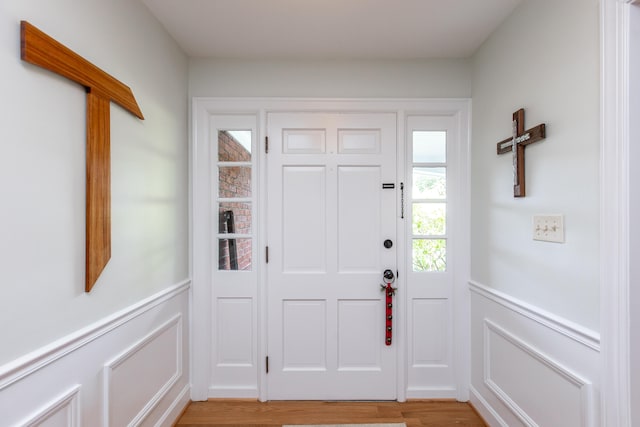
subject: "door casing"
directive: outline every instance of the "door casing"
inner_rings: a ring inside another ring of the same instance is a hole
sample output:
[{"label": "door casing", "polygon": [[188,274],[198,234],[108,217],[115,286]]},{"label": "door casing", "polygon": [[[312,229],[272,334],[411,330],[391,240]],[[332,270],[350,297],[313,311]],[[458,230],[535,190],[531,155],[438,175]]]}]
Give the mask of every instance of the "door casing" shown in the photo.
[{"label": "door casing", "polygon": [[[190,344],[192,400],[208,400],[211,357],[211,283],[212,235],[210,215],[211,192],[209,156],[210,117],[217,115],[242,114],[256,116],[258,147],[256,170],[260,183],[266,180],[264,140],[266,133],[266,117],[268,112],[395,112],[398,118],[398,181],[402,181],[407,171],[405,149],[407,137],[405,133],[407,117],[412,115],[455,116],[459,137],[459,173],[460,189],[457,195],[459,210],[454,226],[458,227],[456,246],[458,250],[453,292],[454,344],[456,350],[456,399],[467,402],[469,395],[469,307],[468,290],[469,266],[469,153],[471,101],[467,99],[343,99],[223,98],[194,98],[192,102],[191,155],[191,177],[190,181],[191,199],[191,275],[192,279]],[[266,373],[267,300],[265,291],[266,269],[257,267],[255,332],[257,336],[256,378],[255,389],[243,390],[240,395],[227,397],[256,397],[262,401],[267,400]],[[406,312],[406,301],[398,297],[398,330],[393,339],[398,346],[398,359],[397,390],[398,401],[407,400],[407,388],[406,319],[401,314]],[[254,260],[257,266],[263,266],[265,261],[264,249],[268,242],[267,229],[265,225],[267,208],[263,187],[258,184],[257,208],[259,229],[256,239],[258,259]],[[398,221],[398,258],[406,257],[405,224]]]}]

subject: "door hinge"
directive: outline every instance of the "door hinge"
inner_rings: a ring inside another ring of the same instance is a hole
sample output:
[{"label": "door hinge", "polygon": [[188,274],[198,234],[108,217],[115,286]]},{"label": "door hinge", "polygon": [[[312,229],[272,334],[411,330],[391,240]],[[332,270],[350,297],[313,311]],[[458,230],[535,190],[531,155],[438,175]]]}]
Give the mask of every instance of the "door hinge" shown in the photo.
[{"label": "door hinge", "polygon": [[265,153],[268,153],[269,151],[269,139],[267,135],[265,138]]},{"label": "door hinge", "polygon": [[400,202],[401,206],[401,219],[404,219],[404,184],[402,181],[400,184],[401,195],[400,198],[401,198]]},{"label": "door hinge", "polygon": [[269,371],[269,358],[270,357],[266,356],[265,361],[266,372],[268,375]]},{"label": "door hinge", "polygon": [[269,261],[269,248],[267,245],[265,249],[265,258],[267,264]]}]

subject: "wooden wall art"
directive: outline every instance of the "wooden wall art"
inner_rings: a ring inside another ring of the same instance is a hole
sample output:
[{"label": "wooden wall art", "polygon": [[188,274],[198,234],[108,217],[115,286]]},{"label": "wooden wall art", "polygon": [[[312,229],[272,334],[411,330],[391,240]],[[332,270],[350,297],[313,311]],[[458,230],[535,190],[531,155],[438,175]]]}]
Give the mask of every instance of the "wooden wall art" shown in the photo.
[{"label": "wooden wall art", "polygon": [[86,60],[27,22],[21,21],[21,56],[22,60],[49,70],[73,81],[85,87],[87,94],[86,123],[86,257],[85,292],[90,291],[109,260],[111,255],[111,205],[110,182],[110,102],[113,101],[140,119],[144,118],[130,88]]},{"label": "wooden wall art", "polygon": [[497,143],[497,154],[502,154],[512,151],[513,163],[514,197],[526,197],[525,184],[525,161],[524,152],[525,146],[541,140],[546,137],[545,123],[536,126],[528,130],[524,131],[524,109],[520,109],[513,114],[512,127],[512,136]]}]

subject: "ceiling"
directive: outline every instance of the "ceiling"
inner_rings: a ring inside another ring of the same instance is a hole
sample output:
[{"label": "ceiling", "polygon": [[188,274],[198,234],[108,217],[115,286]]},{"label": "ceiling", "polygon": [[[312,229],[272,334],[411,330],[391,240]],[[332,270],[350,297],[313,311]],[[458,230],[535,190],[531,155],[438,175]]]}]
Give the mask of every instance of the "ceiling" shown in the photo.
[{"label": "ceiling", "polygon": [[491,33],[513,10],[522,0],[141,0],[164,26],[187,54],[194,57],[238,58],[255,59],[261,58],[294,59],[389,59],[462,58],[471,56]]}]

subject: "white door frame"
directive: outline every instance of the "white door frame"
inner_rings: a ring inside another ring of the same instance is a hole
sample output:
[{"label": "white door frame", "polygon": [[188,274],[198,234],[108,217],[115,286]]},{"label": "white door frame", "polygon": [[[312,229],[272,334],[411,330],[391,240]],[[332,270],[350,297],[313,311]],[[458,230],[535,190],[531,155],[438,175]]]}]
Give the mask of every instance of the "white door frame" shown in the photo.
[{"label": "white door frame", "polygon": [[[191,292],[191,400],[206,400],[208,396],[211,356],[210,352],[211,322],[211,263],[212,255],[211,240],[210,197],[211,191],[209,155],[210,131],[208,118],[213,115],[236,114],[254,114],[258,121],[257,136],[260,146],[256,169],[260,182],[266,181],[266,159],[263,143],[266,132],[266,112],[320,111],[325,112],[394,112],[398,118],[398,178],[406,175],[406,116],[411,115],[437,115],[454,116],[458,124],[460,139],[459,165],[461,189],[457,196],[461,214],[457,218],[460,229],[456,245],[459,249],[457,267],[454,273],[454,345],[457,350],[456,354],[457,400],[468,401],[469,391],[470,349],[468,280],[469,276],[469,182],[471,103],[470,99],[292,99],[270,98],[194,98],[192,102],[191,153],[191,258],[192,287]],[[264,285],[266,281],[266,269],[258,267],[256,332],[257,336],[257,397],[263,401],[267,399],[265,364],[267,311]],[[407,369],[406,339],[404,335],[407,319],[400,316],[397,339],[398,349],[398,365],[397,397],[400,402],[406,400]],[[267,207],[262,185],[258,187],[259,230],[255,244],[261,249],[267,244],[265,220]],[[405,239],[404,224],[398,222],[398,257],[404,257]],[[400,297],[397,302],[399,313],[406,313],[406,302]],[[258,250],[257,266],[264,265],[264,251]]]},{"label": "white door frame", "polygon": [[637,54],[632,54],[630,47],[632,29],[640,27],[640,23],[632,19],[632,7],[638,8],[636,0],[602,0],[600,4],[601,67],[601,108],[600,213],[601,217],[600,236],[600,272],[601,362],[600,420],[602,426],[628,427],[632,425],[631,414],[631,401],[632,393],[630,381],[633,362],[637,373],[637,361],[632,361],[630,341],[631,328],[639,328],[637,324],[630,324],[630,311],[629,304],[631,277],[630,247],[636,252],[640,243],[630,236],[630,209],[631,189],[629,179],[630,164],[635,160],[629,157],[630,145],[631,117],[637,117],[638,94],[631,94],[630,73],[633,61],[637,61]]}]

